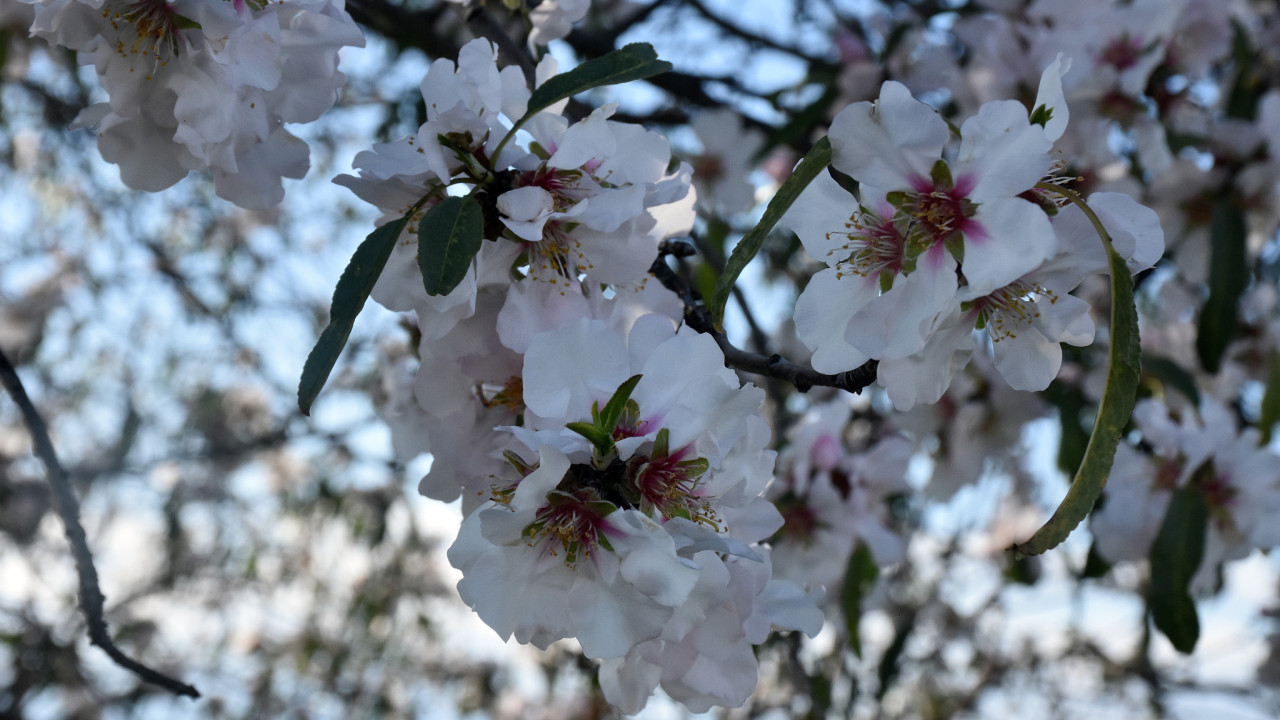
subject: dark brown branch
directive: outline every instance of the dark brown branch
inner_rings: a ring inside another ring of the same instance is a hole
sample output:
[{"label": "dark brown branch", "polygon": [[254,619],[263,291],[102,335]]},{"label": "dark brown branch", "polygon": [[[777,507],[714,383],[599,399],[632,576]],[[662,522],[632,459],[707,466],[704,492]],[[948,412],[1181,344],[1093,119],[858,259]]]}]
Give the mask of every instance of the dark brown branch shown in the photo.
[{"label": "dark brown branch", "polygon": [[[731,292],[744,316],[749,328],[753,346],[757,353],[763,353],[767,351],[768,340],[766,335],[756,319],[740,287],[734,285]],[[724,272],[724,261],[707,243],[704,237],[695,234],[691,236],[692,242],[718,276]]]},{"label": "dark brown branch", "polygon": [[53,492],[54,503],[64,523],[67,538],[72,550],[79,580],[81,607],[86,619],[91,643],[99,647],[118,665],[132,672],[144,681],[158,686],[176,694],[196,698],[201,696],[195,688],[152,669],[128,657],[116,647],[109,635],[105,619],[105,599],[100,590],[98,577],[85,532],[79,520],[79,506],[66,472],[58,460],[45,423],[28,396],[19,376],[7,357],[0,350],[0,380],[19,408],[31,435],[35,451],[45,466]]},{"label": "dark brown branch", "polygon": [[442,2],[433,7],[421,10],[413,10],[381,0],[349,0],[344,8],[357,23],[392,40],[402,49],[406,47],[416,47],[432,58],[445,57],[455,57],[462,42],[457,38],[449,36],[436,27],[441,15],[451,4]]},{"label": "dark brown branch", "polygon": [[688,5],[701,16],[725,32],[729,36],[736,37],[754,46],[764,47],[795,56],[812,64],[828,64],[826,61],[809,56],[796,48],[781,44],[768,38],[748,31],[730,22],[710,11],[701,0],[684,0]]},{"label": "dark brown branch", "polygon": [[709,309],[705,306],[699,293],[683,278],[678,275],[666,262],[666,255],[686,256],[692,252],[692,246],[682,243],[665,242],[659,256],[650,267],[650,274],[681,299],[685,307],[684,322],[698,332],[710,335],[725,354],[726,364],[742,371],[783,380],[792,384],[799,392],[806,392],[814,386],[831,387],[853,393],[859,393],[876,380],[878,361],[873,359],[852,370],[833,375],[818,372],[809,367],[788,361],[777,354],[767,356],[746,351],[734,346],[723,333],[715,329]]}]

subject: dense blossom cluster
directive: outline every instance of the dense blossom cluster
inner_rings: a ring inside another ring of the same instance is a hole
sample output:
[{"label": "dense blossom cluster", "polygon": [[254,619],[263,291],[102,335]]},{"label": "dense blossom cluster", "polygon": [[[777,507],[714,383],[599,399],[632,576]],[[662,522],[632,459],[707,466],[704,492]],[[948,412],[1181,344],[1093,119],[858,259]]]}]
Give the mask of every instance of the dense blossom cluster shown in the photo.
[{"label": "dense blossom cluster", "polygon": [[[774,463],[759,389],[740,384],[712,339],[678,326],[679,302],[647,276],[661,240],[689,232],[695,199],[688,165],[668,174],[670,151],[660,134],[610,120],[608,106],[573,124],[564,120],[561,102],[527,122],[531,140],[503,145],[511,124],[524,115],[530,91],[514,68],[498,70],[494,47],[478,40],[465,47],[456,64],[438,60],[422,83],[429,117],[417,136],[382,145],[356,158],[360,176],[337,179],[393,217],[430,209],[455,177],[474,182],[484,194],[486,242],[466,280],[447,295],[427,296],[419,272],[412,224],[397,245],[373,295],[388,308],[415,311],[422,340],[412,391],[419,402],[399,405],[392,421],[401,453],[432,452],[433,464],[422,484],[424,494],[446,500],[462,496],[466,519],[448,557],[463,573],[459,594],[499,634],[542,646],[572,636],[588,656],[606,661],[606,696],[621,707],[638,710],[658,685],[690,707],[741,704],[756,685],[752,645],[763,641],[772,625],[817,633],[822,623],[814,599],[795,584],[770,578],[768,548],[757,546],[782,524],[777,510],[763,496]],[[604,443],[568,428],[592,421],[631,377],[639,377]],[[724,661],[734,662],[733,685],[719,683]],[[543,82],[555,72],[554,60],[544,60],[537,74]]]},{"label": "dense blossom cluster", "polygon": [[105,159],[120,166],[123,181],[132,188],[155,191],[170,187],[193,170],[212,170],[218,194],[245,208],[263,208],[277,205],[283,197],[282,177],[301,178],[309,167],[307,145],[285,129],[284,124],[312,122],[332,106],[345,77],[337,69],[337,51],[343,46],[364,46],[364,37],[344,9],[342,0],[289,0],[282,2],[203,0],[53,0],[38,2],[32,33],[78,52],[81,64],[93,65],[110,98],[85,110],[75,123],[97,128],[99,149]]}]

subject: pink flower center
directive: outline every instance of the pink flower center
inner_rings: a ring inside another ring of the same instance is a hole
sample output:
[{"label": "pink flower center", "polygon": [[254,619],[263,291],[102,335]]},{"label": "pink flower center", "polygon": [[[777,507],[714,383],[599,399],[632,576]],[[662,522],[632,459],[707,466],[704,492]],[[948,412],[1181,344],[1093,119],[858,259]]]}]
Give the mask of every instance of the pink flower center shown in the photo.
[{"label": "pink flower center", "polygon": [[1098,60],[1099,64],[1110,65],[1121,71],[1131,69],[1137,65],[1141,57],[1143,50],[1140,40],[1125,33],[1118,37],[1112,39],[1104,48],[1100,54]]},{"label": "pink flower center", "polygon": [[630,480],[628,489],[638,494],[638,505],[643,512],[655,512],[663,518],[682,517],[719,529],[720,520],[709,504],[698,492],[699,478],[706,467],[696,460],[689,461],[685,458],[692,453],[687,446],[664,458],[634,458],[628,465]]},{"label": "pink flower center", "polygon": [[534,545],[541,545],[544,551],[553,556],[562,556],[566,565],[572,568],[580,558],[589,557],[601,544],[604,532],[607,528],[606,515],[614,509],[611,504],[601,501],[590,489],[580,488],[571,492],[555,491],[547,495],[551,502],[537,511],[534,522],[525,528],[522,535]]},{"label": "pink flower center", "polygon": [[[842,233],[847,240],[841,247],[828,251],[827,256],[847,253],[847,257],[836,262],[837,278],[850,274],[862,277],[876,277],[885,272],[896,274],[901,270],[905,249],[905,239],[892,221],[882,219],[870,210],[860,210],[849,218]],[[828,233],[829,237],[838,233]]]}]

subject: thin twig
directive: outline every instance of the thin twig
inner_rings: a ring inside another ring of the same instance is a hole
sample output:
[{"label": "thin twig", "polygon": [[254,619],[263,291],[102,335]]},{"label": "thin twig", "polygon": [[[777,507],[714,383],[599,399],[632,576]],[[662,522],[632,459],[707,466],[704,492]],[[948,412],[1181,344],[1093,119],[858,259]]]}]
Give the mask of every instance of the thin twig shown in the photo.
[{"label": "thin twig", "polygon": [[690,284],[667,265],[666,255],[687,255],[679,250],[681,245],[692,250],[691,246],[680,243],[663,243],[659,257],[652,264],[649,271],[665,287],[677,295],[685,305],[684,322],[698,332],[711,335],[724,354],[727,365],[746,372],[787,381],[803,393],[815,386],[832,387],[857,394],[876,380],[878,361],[873,359],[852,370],[832,375],[818,372],[809,367],[788,361],[777,354],[767,356],[746,351],[734,346],[722,332],[716,331],[711,316],[700,295]]},{"label": "thin twig", "polygon": [[58,460],[45,423],[28,396],[19,376],[7,357],[0,350],[0,380],[19,408],[31,435],[36,453],[46,467],[56,507],[65,525],[67,539],[71,546],[78,574],[81,607],[86,619],[91,643],[99,647],[118,665],[132,672],[144,681],[158,686],[176,694],[196,698],[201,694],[193,687],[154,670],[128,657],[116,647],[109,635],[104,615],[105,599],[101,592],[97,573],[84,530],[79,519],[79,505],[65,470]]},{"label": "thin twig", "polygon": [[[754,315],[741,288],[736,283],[730,291],[743,314],[748,325],[753,346],[756,352],[763,353],[767,351],[768,341],[767,337]],[[691,236],[694,245],[718,275],[724,272],[724,261],[707,243],[704,237],[695,234]]]}]

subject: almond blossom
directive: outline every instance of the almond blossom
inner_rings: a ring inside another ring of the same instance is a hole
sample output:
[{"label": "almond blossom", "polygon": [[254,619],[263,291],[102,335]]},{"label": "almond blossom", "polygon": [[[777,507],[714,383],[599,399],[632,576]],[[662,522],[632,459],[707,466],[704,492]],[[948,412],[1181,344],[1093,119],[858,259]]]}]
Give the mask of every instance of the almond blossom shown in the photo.
[{"label": "almond blossom", "polygon": [[[355,156],[356,175],[340,175],[334,180],[383,210],[383,222],[409,214],[410,220],[372,296],[391,310],[416,312],[424,337],[440,337],[475,310],[476,294],[486,287],[508,288],[520,280],[548,283],[563,293],[581,292],[584,280],[634,289],[644,285],[661,240],[687,233],[693,222],[694,195],[688,165],[669,173],[670,149],[665,137],[640,127],[610,120],[610,105],[573,124],[560,115],[567,101],[556,103],[525,121],[528,137],[508,138],[516,122],[525,114],[531,91],[517,67],[497,68],[497,47],[484,40],[472,40],[461,49],[457,63],[443,59],[435,61],[420,85],[428,118],[415,135],[379,145]],[[417,234],[422,216],[443,198],[449,185],[469,185],[485,212],[485,242],[462,283],[445,295],[427,296],[417,260]],[[548,55],[537,67],[537,82],[544,82],[556,73],[556,61]]]},{"label": "almond blossom", "polygon": [[211,169],[218,194],[244,208],[265,208],[279,203],[283,196],[282,177],[301,178],[309,166],[307,145],[283,128],[286,123],[312,122],[332,105],[345,78],[337,69],[339,48],[364,45],[364,37],[344,9],[343,0],[289,0],[267,3],[230,3],[212,0],[40,0],[31,33],[79,52],[80,63],[93,66],[110,99],[85,109],[73,124],[96,127],[102,157],[120,166],[122,180],[131,187],[151,191],[166,189],[193,171]]},{"label": "almond blossom", "polygon": [[1272,519],[1280,509],[1280,459],[1269,448],[1261,446],[1257,428],[1240,429],[1232,411],[1213,398],[1203,397],[1197,412],[1189,409],[1179,417],[1156,399],[1140,401],[1133,415],[1148,451],[1121,447],[1099,510],[1095,511],[1091,525],[1100,554],[1112,562],[1146,557],[1160,528],[1164,510],[1174,490],[1189,486],[1195,489],[1210,512],[1202,562],[1191,586],[1202,590],[1213,587],[1216,566],[1224,561],[1243,557],[1255,548],[1267,549],[1280,545],[1280,536]]},{"label": "almond blossom", "polygon": [[904,358],[922,349],[942,316],[961,302],[981,297],[1019,278],[1056,253],[1055,239],[1044,210],[1024,196],[1050,169],[1049,149],[1065,124],[1065,107],[1061,100],[1060,80],[1063,70],[1057,62],[1045,71],[1041,93],[1047,118],[1033,124],[1024,106],[1011,100],[987,103],[961,127],[961,144],[944,154],[950,134],[946,121],[897,82],[885,82],[878,101],[851,104],[836,117],[831,126],[832,166],[860,182],[860,198],[854,200],[829,177],[816,178],[785,218],[812,255],[830,266],[816,275],[797,301],[797,334],[814,352],[812,363],[819,372],[847,371],[870,358]]},{"label": "almond blossom", "polygon": [[[723,622],[737,623],[729,642],[761,642],[772,621],[751,619],[774,604],[778,624],[817,631],[809,621],[785,619],[814,601],[790,583],[769,585],[768,565],[751,545],[770,535],[782,522],[775,507],[761,497],[773,464],[768,428],[759,412],[764,393],[755,387],[740,387],[711,339],[683,328],[678,333],[669,319],[653,315],[640,318],[625,337],[609,324],[586,317],[531,336],[524,360],[524,411],[520,425],[506,428],[523,446],[507,453],[508,470],[490,478],[490,500],[468,516],[448,557],[464,573],[458,589],[463,598],[498,634],[541,645],[566,637],[576,637],[590,658],[621,658],[633,652],[673,652],[705,629],[720,638]],[[598,422],[600,410],[626,384],[633,388],[606,441],[575,429],[575,424]],[[754,687],[753,661],[747,677],[745,666],[735,687]],[[748,572],[730,569],[740,560],[758,569]],[[650,641],[662,643],[656,650],[637,650]],[[733,578],[754,579],[739,589]],[[653,687],[632,696],[646,698]]]}]

